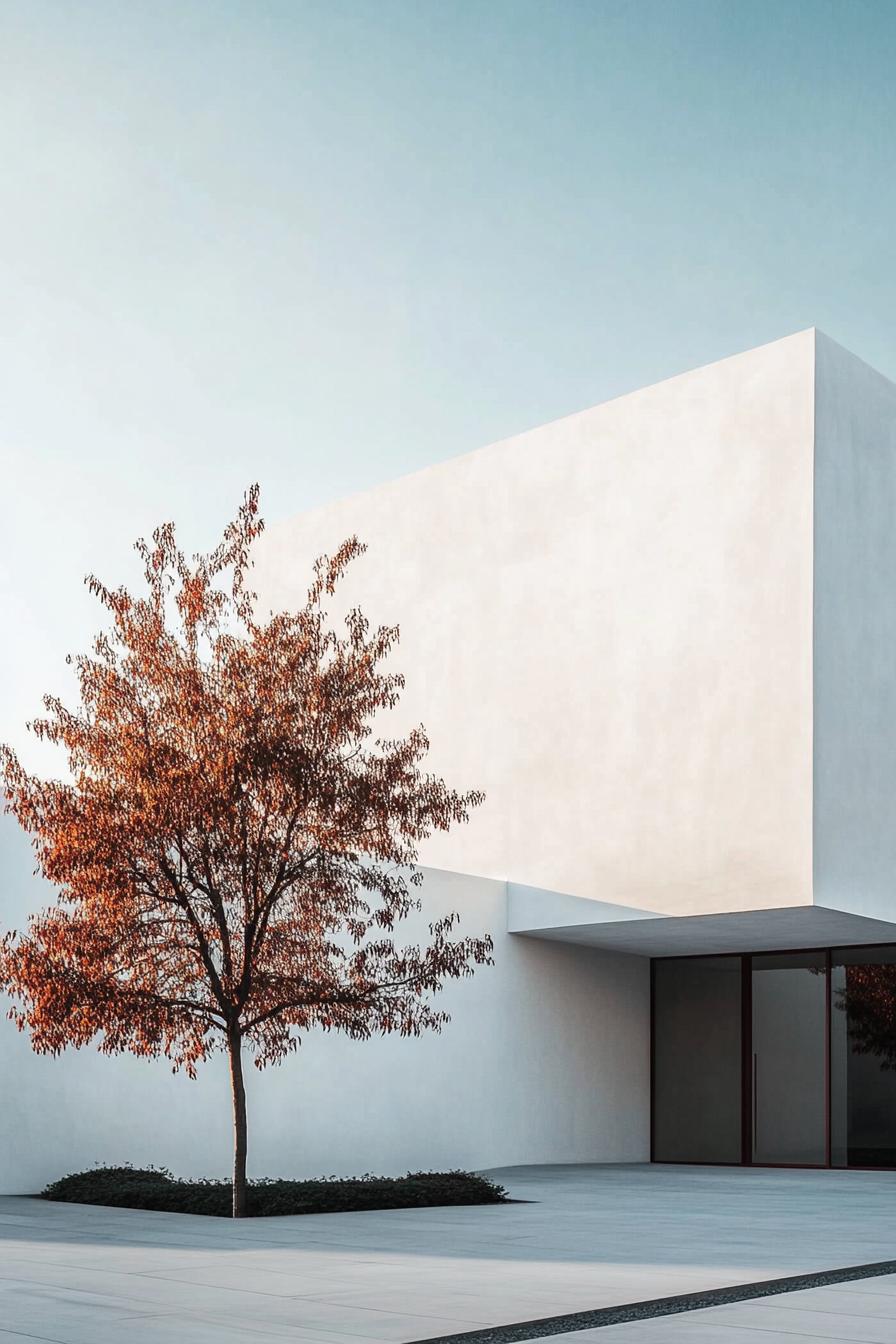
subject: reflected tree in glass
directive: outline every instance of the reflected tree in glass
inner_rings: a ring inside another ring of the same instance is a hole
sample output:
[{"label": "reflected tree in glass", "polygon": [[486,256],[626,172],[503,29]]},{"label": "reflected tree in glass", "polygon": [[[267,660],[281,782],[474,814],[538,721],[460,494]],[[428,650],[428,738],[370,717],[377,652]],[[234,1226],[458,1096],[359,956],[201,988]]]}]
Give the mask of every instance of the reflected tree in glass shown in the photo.
[{"label": "reflected tree in glass", "polygon": [[896,964],[846,966],[846,984],[836,991],[836,1006],[846,1012],[847,1020],[847,1031],[853,1051],[857,1054],[868,1054],[876,1056],[884,1070],[896,1070]]},{"label": "reflected tree in glass", "polygon": [[833,1165],[896,1167],[896,948],[879,946],[835,952],[832,965],[831,1083],[831,1156]]}]

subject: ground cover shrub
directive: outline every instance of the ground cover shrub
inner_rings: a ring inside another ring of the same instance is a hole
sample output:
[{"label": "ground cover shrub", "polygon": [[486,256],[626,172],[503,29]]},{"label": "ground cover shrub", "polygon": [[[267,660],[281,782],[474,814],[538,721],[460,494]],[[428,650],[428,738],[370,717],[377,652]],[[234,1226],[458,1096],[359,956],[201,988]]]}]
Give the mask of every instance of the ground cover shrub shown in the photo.
[{"label": "ground cover shrub", "polygon": [[[465,1171],[443,1172],[416,1172],[393,1178],[368,1175],[359,1178],[343,1179],[334,1177],[302,1181],[270,1179],[249,1182],[247,1214],[251,1217],[401,1208],[504,1203],[509,1199],[504,1189],[486,1177]],[[232,1187],[230,1181],[180,1180],[163,1168],[100,1167],[61,1178],[47,1186],[40,1196],[46,1200],[227,1217],[232,1214]]]}]

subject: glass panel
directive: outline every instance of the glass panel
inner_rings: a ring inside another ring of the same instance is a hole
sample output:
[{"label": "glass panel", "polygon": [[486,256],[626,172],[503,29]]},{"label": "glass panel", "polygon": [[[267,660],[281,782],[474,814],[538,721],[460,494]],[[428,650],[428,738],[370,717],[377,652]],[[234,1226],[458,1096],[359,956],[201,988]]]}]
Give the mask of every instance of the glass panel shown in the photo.
[{"label": "glass panel", "polygon": [[752,1021],[753,1115],[752,1156],[755,1163],[823,1164],[826,1160],[826,982],[824,951],[801,954],[778,954],[752,957]]},{"label": "glass panel", "polygon": [[741,1161],[741,957],[664,959],[654,962],[654,1157],[659,1161],[681,1161],[735,1163]]},{"label": "glass panel", "polygon": [[896,1167],[896,975],[896,946],[834,951],[832,958],[831,1030],[831,1105],[832,1165]]}]

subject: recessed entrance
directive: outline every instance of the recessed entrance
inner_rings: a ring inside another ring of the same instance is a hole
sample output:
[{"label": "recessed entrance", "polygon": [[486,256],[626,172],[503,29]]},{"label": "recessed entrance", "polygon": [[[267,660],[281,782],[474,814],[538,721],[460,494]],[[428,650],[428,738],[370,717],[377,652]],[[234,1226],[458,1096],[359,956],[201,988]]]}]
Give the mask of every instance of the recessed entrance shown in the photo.
[{"label": "recessed entrance", "polygon": [[766,1165],[896,1167],[896,945],[801,951],[655,959],[652,964],[652,1160],[662,1162],[731,1163]]}]

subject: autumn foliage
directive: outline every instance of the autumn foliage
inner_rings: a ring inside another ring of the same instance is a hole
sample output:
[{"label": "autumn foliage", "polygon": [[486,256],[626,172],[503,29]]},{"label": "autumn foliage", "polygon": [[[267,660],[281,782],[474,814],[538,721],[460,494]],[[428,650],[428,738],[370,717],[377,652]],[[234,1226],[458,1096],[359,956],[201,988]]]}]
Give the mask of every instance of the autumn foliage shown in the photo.
[{"label": "autumn foliage", "polygon": [[896,1070],[896,965],[885,963],[847,965],[845,969],[845,986],[837,992],[836,1005],[847,1014],[848,1034],[853,1051],[858,1054],[867,1054],[877,1057],[883,1070]]},{"label": "autumn foliage", "polygon": [[283,1059],[310,1029],[338,1030],[360,1040],[385,1031],[415,1036],[448,1020],[431,997],[445,983],[490,960],[490,939],[459,937],[453,915],[431,924],[425,946],[401,946],[395,928],[418,906],[417,846],[429,834],[465,820],[482,795],[456,792],[421,768],[429,745],[422,727],[394,740],[376,736],[378,717],[397,703],[404,681],[386,660],[399,639],[397,627],[372,628],[358,609],[336,626],[326,608],[346,568],[364,549],[355,538],[318,563],[302,609],[260,617],[248,584],[252,544],[263,528],[253,487],[215,552],[187,561],[169,524],[137,546],[145,568],[145,591],[140,596],[87,579],[110,621],[89,654],[73,659],[82,701],[74,710],[51,696],[33,732],[65,749],[70,778],[45,780],[27,772],[9,747],[0,760],[8,807],[32,838],[39,870],[58,890],[58,903],[1,944],[0,979],[16,1003],[11,1014],[38,1051],[53,1053],[96,1040],[101,1051],[165,1057],[189,1074],[217,1048],[230,1055],[235,1121],[234,1214],[245,1212],[246,1114],[242,1067],[244,1045],[259,1067]]}]

